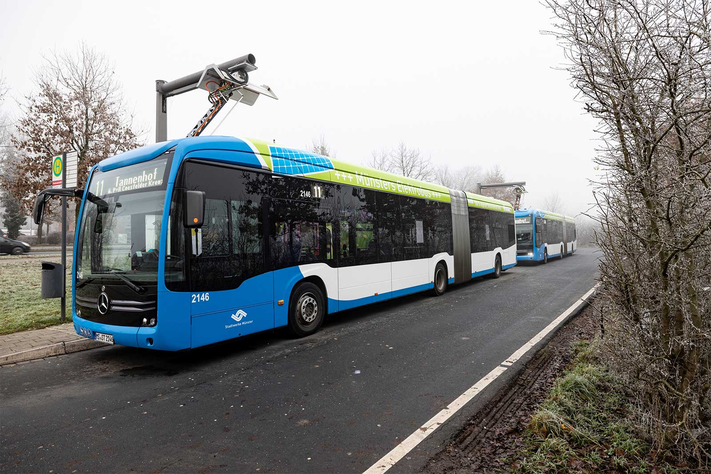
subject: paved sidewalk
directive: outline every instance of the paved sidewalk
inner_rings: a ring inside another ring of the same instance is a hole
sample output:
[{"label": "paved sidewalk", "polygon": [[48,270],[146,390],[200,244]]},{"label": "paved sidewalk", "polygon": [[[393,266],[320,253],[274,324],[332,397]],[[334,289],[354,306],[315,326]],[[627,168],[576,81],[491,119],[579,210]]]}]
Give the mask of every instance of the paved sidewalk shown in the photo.
[{"label": "paved sidewalk", "polygon": [[76,352],[103,346],[106,344],[81,337],[74,332],[73,322],[37,330],[24,331],[6,335],[0,335],[0,366],[31,360]]}]

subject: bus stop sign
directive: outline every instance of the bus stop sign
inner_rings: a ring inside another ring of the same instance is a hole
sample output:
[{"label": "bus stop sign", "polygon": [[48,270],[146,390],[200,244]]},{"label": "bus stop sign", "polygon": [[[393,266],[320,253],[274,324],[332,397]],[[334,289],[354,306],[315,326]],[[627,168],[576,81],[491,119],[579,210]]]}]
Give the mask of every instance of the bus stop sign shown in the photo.
[{"label": "bus stop sign", "polygon": [[[52,187],[57,188],[77,188],[78,156],[77,152],[71,152],[64,155],[58,155],[52,158]],[[63,184],[63,175],[67,181]]]},{"label": "bus stop sign", "polygon": [[64,163],[63,165],[62,155],[54,156],[52,163],[52,187],[62,187],[62,174]]}]

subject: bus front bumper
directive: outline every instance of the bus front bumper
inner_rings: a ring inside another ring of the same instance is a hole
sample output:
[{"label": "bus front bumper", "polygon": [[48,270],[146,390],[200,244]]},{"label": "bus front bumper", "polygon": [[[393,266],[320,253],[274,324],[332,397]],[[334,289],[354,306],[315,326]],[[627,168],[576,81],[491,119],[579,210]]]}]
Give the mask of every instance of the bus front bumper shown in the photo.
[{"label": "bus front bumper", "polygon": [[174,351],[190,348],[187,346],[173,344],[181,338],[164,338],[156,337],[159,333],[158,327],[132,327],[109,325],[94,322],[83,319],[74,313],[73,316],[73,321],[75,332],[80,336],[90,339],[111,344],[122,345],[132,347]]}]

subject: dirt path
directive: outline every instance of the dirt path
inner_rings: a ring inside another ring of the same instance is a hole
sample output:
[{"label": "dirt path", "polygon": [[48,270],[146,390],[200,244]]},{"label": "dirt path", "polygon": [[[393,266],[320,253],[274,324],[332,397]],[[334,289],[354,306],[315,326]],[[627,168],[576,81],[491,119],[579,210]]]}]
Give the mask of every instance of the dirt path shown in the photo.
[{"label": "dirt path", "polygon": [[507,471],[511,468],[500,460],[520,450],[523,445],[522,434],[531,417],[551,389],[556,378],[570,363],[573,357],[573,343],[582,340],[589,340],[599,331],[600,325],[592,306],[588,306],[583,312],[560,329],[551,340],[527,365],[520,375],[500,392],[499,396],[488,404],[473,418],[468,421],[460,432],[452,438],[445,448],[430,460],[423,471],[430,473],[455,472],[469,473],[474,472]]}]

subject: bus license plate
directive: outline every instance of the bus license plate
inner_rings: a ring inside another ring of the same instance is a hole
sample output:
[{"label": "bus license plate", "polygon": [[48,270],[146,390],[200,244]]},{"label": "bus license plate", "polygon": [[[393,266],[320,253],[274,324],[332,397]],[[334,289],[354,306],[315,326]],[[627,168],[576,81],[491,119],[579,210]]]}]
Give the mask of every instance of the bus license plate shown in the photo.
[{"label": "bus license plate", "polygon": [[114,344],[114,339],[113,335],[100,333],[97,332],[95,335],[95,340],[109,344]]}]

